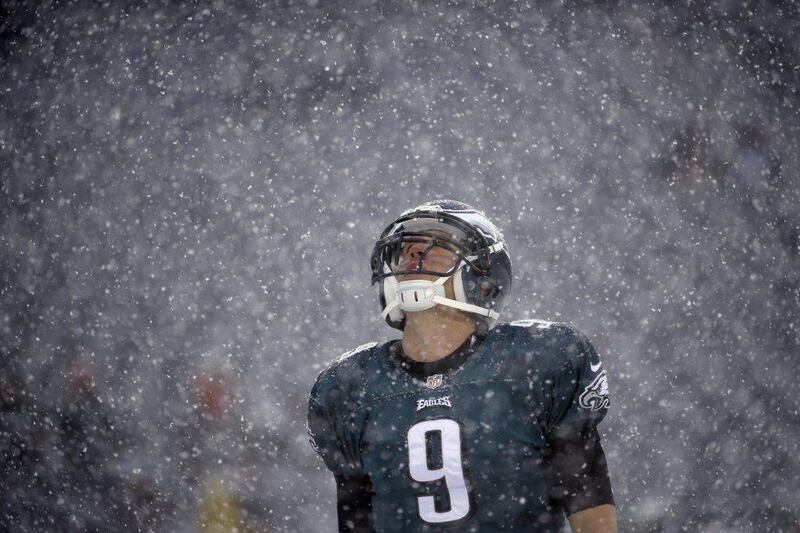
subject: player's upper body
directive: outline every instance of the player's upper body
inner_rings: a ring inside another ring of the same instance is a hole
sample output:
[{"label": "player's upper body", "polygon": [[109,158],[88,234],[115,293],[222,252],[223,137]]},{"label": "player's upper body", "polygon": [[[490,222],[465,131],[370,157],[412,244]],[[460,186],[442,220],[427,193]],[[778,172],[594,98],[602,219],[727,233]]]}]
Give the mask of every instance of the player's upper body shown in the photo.
[{"label": "player's upper body", "polygon": [[596,427],[609,406],[606,373],[597,354],[587,338],[567,325],[531,320],[495,325],[511,283],[511,262],[499,231],[482,214],[459,202],[439,201],[406,212],[386,229],[372,252],[373,282],[379,282],[383,315],[389,325],[403,331],[402,340],[364,345],[339,358],[320,375],[309,397],[309,431],[313,444],[336,479],[340,530],[365,531],[561,531],[565,513],[575,531],[615,531],[615,514],[606,464]]}]

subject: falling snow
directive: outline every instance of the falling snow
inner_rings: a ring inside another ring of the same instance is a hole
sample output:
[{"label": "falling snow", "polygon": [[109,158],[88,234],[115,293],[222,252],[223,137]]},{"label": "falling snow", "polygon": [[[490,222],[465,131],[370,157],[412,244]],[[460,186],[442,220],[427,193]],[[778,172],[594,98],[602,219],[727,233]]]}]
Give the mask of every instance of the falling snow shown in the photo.
[{"label": "falling snow", "polygon": [[503,229],[514,260],[515,289],[503,318],[568,321],[588,334],[605,359],[613,401],[602,427],[622,531],[784,531],[800,518],[800,397],[795,381],[800,353],[800,31],[797,2],[693,2],[669,8],[660,3],[544,4],[389,2],[281,2],[281,7],[235,3],[10,2],[0,8],[0,529],[18,531],[335,531],[334,482],[307,442],[304,413],[311,384],[325,364],[356,345],[391,337],[369,278],[369,251],[382,228],[402,210],[430,199],[449,196],[484,209]]}]

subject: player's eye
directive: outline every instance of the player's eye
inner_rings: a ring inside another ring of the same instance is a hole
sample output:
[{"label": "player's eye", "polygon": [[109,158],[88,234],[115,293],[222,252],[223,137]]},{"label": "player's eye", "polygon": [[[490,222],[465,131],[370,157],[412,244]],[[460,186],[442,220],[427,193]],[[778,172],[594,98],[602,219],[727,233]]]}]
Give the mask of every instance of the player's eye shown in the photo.
[{"label": "player's eye", "polygon": [[407,256],[413,243],[403,242],[399,242],[392,246],[389,252],[390,265],[395,266],[399,263],[402,258]]}]

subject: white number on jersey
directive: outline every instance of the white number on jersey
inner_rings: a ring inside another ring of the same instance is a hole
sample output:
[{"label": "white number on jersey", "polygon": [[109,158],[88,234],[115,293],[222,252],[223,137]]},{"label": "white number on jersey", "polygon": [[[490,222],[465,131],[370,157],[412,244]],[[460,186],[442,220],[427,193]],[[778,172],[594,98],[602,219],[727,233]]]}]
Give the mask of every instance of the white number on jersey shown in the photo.
[{"label": "white number on jersey", "polygon": [[[418,496],[419,516],[425,521],[431,523],[439,523],[455,521],[468,516],[470,508],[470,500],[462,464],[461,432],[457,422],[450,419],[437,419],[420,422],[409,428],[407,439],[408,443],[410,476],[415,480],[422,483],[436,481],[444,478],[450,501],[450,509],[446,511],[436,511],[433,496]],[[429,468],[426,442],[427,434],[439,431],[441,438],[441,446],[442,467],[435,469]]]}]

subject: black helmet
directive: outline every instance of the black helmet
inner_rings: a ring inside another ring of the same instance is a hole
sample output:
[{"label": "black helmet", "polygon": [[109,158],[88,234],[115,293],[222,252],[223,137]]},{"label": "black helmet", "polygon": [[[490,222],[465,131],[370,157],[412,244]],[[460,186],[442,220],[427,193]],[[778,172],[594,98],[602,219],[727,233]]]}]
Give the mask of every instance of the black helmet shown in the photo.
[{"label": "black helmet", "polygon": [[[385,229],[373,248],[371,259],[372,283],[380,282],[380,300],[386,322],[392,327],[402,330],[405,323],[405,311],[423,310],[438,304],[445,305],[478,315],[480,323],[487,331],[497,320],[512,282],[511,260],[500,232],[483,213],[466,204],[451,200],[435,200],[406,211]],[[435,245],[454,255],[453,267],[443,272],[422,269],[423,259]],[[398,270],[397,261],[403,244],[425,242],[427,246],[414,269]],[[424,274],[440,277],[438,281],[398,281],[396,275]],[[443,284],[453,277],[454,299],[445,297]]]}]

